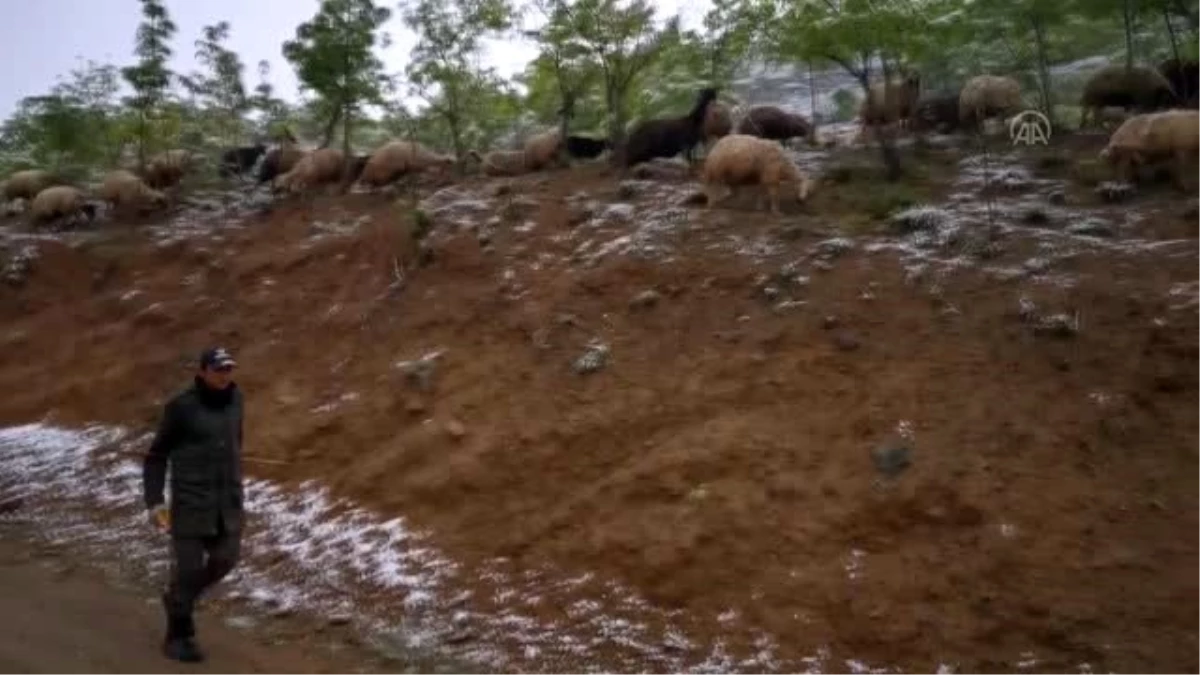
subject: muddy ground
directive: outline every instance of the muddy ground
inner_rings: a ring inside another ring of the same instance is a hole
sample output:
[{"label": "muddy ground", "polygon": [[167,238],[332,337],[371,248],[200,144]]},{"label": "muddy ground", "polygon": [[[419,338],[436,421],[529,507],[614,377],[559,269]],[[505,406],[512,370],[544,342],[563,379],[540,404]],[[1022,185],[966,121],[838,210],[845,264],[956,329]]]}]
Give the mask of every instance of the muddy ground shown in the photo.
[{"label": "muddy ground", "polygon": [[23,485],[35,514],[103,557],[123,545],[88,525],[103,513],[132,529],[137,456],[165,398],[186,382],[198,349],[216,341],[236,352],[248,401],[246,450],[260,514],[235,596],[318,616],[349,611],[364,635],[400,631],[412,647],[505,670],[1197,670],[1197,231],[1195,198],[1162,185],[1124,196],[1093,161],[1102,140],[1075,137],[1048,149],[980,148],[944,140],[908,153],[912,176],[897,186],[880,180],[872,154],[854,150],[804,151],[797,159],[822,178],[812,202],[773,219],[746,194],[710,212],[688,202],[696,184],[674,167],[622,181],[597,165],[501,182],[476,179],[402,195],[327,196],[272,207],[217,195],[164,221],[35,239],[7,230],[10,284],[0,290],[0,419],[9,486]]}]

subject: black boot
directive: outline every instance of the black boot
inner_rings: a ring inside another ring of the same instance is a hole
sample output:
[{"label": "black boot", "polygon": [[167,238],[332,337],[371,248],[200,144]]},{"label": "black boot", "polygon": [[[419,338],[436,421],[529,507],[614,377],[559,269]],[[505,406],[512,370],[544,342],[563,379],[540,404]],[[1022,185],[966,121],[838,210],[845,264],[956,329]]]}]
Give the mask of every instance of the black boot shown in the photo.
[{"label": "black boot", "polygon": [[[204,656],[194,641],[194,623],[191,615],[172,615],[168,609],[167,620],[167,633],[163,647],[164,655],[168,658],[179,662],[197,663],[204,660]],[[164,595],[164,605],[167,599]]]}]

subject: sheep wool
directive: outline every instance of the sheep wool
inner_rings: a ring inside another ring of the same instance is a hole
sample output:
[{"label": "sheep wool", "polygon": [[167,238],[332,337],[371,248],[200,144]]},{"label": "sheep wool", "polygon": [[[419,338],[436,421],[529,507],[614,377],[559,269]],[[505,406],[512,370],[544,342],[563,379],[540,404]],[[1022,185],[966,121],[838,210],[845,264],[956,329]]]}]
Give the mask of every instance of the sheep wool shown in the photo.
[{"label": "sheep wool", "polygon": [[718,196],[725,186],[735,191],[742,186],[759,185],[764,187],[769,198],[772,214],[779,215],[779,191],[782,183],[792,183],[795,187],[798,201],[802,203],[807,199],[810,189],[810,180],[788,157],[781,146],[775,142],[747,135],[735,134],[720,139],[712,148],[704,164],[703,179],[708,209],[729,195]]}]

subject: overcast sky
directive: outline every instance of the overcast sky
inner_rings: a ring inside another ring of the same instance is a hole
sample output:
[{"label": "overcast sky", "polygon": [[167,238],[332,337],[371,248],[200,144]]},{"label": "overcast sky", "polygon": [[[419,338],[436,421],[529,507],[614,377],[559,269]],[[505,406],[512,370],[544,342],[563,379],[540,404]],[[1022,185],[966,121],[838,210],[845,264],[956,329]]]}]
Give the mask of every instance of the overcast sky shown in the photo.
[{"label": "overcast sky", "polygon": [[[132,64],[134,35],[141,18],[139,0],[39,0],[28,2],[8,0],[0,27],[0,61],[5,67],[0,82],[0,119],[9,117],[20,98],[45,93],[57,78],[88,59],[120,65]],[[292,100],[297,96],[297,81],[289,63],[281,55],[281,44],[293,36],[297,25],[313,17],[320,0],[166,0],[167,8],[178,28],[172,44],[175,53],[171,67],[177,72],[189,73],[197,69],[194,44],[204,26],[226,19],[232,24],[228,46],[239,54],[246,67],[245,83],[249,89],[257,82],[256,64],[264,58],[272,64],[270,78],[280,96]],[[507,76],[520,71],[536,52],[531,45],[518,39],[490,42],[484,61]],[[386,28],[394,42],[382,55],[389,73],[402,73],[416,37],[404,28],[396,13]],[[663,16],[683,10],[684,26],[698,26],[710,0],[653,0]],[[385,5],[396,11],[396,2],[388,0]]]}]

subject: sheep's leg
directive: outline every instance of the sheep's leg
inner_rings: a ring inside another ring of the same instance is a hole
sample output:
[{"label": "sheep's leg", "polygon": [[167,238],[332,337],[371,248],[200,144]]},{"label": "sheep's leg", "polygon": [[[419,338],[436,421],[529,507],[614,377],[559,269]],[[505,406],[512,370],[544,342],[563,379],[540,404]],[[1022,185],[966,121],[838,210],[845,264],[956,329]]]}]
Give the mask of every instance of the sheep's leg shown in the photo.
[{"label": "sheep's leg", "polygon": [[706,198],[706,209],[712,209],[716,204],[729,195],[721,193],[725,193],[724,186],[718,183],[705,183],[704,187],[704,191]]},{"label": "sheep's leg", "polygon": [[767,193],[769,197],[772,215],[781,216],[779,193],[779,183],[771,183],[766,186]]},{"label": "sheep's leg", "polygon": [[1185,177],[1190,172],[1186,171],[1189,167],[1192,153],[1182,150],[1175,150],[1175,165],[1174,169],[1176,185],[1181,189],[1187,192],[1188,186]]}]

